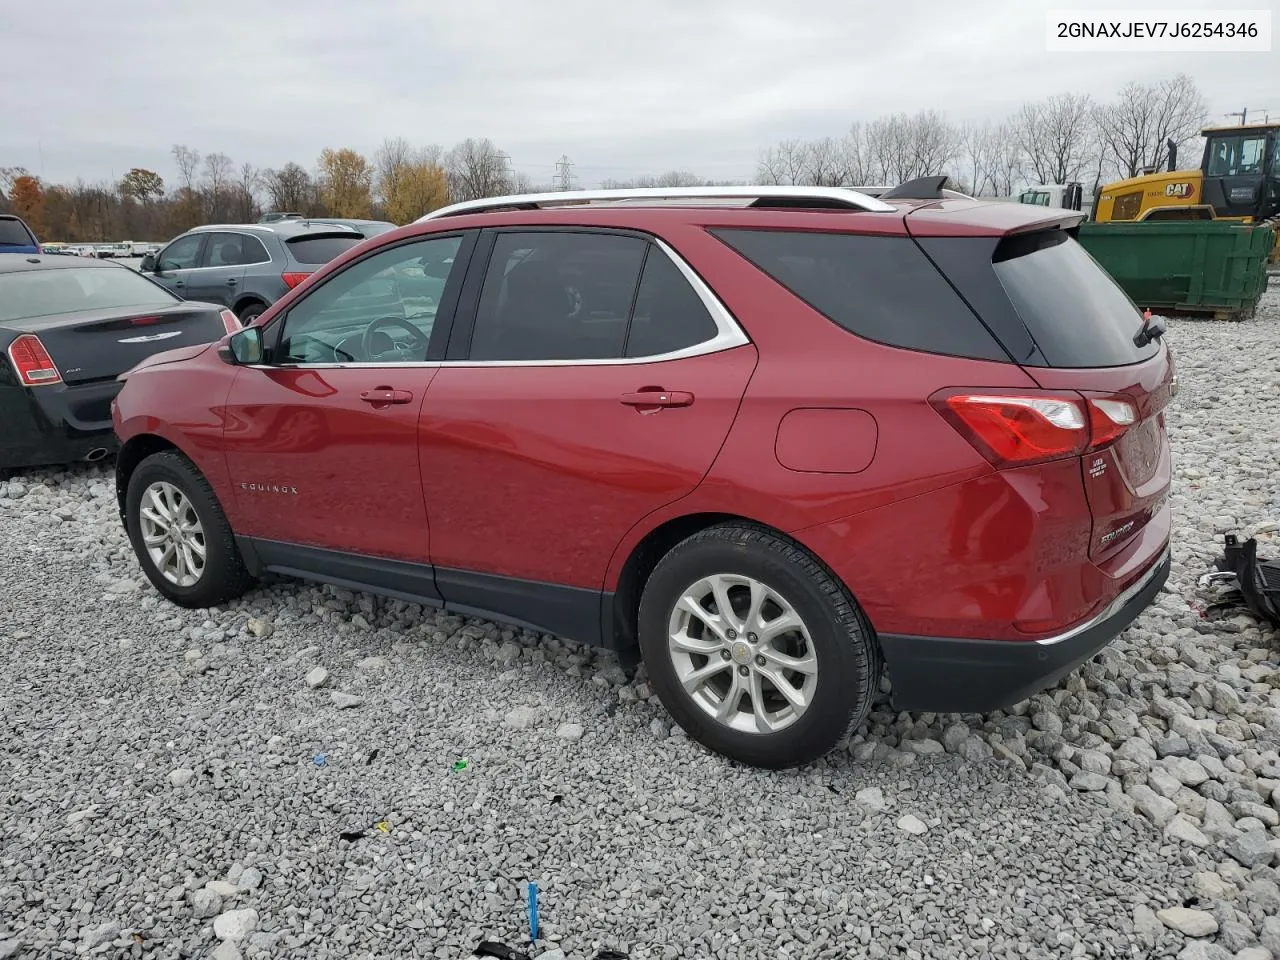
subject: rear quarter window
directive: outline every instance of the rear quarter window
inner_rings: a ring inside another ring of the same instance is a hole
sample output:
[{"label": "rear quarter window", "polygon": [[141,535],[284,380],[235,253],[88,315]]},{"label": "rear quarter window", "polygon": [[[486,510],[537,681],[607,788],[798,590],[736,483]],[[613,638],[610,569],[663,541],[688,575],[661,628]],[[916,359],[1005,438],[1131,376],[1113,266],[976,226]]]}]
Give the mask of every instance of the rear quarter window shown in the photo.
[{"label": "rear quarter window", "polygon": [[802,300],[847,331],[877,343],[930,353],[1006,362],[1011,358],[910,238],[819,232],[729,229],[712,230],[713,234]]},{"label": "rear quarter window", "polygon": [[325,264],[363,241],[363,235],[322,235],[295,237],[287,241],[288,249],[295,260],[302,264],[315,265]]},{"label": "rear quarter window", "polygon": [[993,269],[1012,304],[1050,366],[1069,368],[1115,367],[1141,362],[1160,351],[1158,340],[1139,348],[1132,340],[1144,321],[1131,299],[1075,239],[1059,229],[1040,233],[1004,238],[996,248],[992,260]]}]

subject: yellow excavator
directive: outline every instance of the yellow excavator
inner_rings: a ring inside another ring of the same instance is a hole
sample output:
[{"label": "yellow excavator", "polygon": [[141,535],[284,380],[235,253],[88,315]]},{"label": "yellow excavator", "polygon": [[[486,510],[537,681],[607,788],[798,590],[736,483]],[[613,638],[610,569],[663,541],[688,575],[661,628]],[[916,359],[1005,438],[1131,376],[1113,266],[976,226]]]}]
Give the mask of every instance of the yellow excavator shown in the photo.
[{"label": "yellow excavator", "polygon": [[[1177,145],[1170,141],[1168,172],[1145,171],[1143,175],[1101,186],[1095,200],[1092,218],[1098,222],[1203,219],[1223,219],[1252,223],[1277,220],[1280,216],[1280,124],[1267,123],[1202,129],[1205,145],[1200,169],[1176,170]],[[1280,232],[1277,243],[1280,250]]]}]

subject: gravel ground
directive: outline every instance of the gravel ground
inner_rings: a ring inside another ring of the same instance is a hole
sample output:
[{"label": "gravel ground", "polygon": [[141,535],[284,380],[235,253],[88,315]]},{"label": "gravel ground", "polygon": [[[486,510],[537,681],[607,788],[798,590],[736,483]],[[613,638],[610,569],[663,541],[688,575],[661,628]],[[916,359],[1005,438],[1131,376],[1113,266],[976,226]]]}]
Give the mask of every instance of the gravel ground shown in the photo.
[{"label": "gravel ground", "polygon": [[642,677],[628,684],[613,660],[559,641],[328,588],[273,581],[228,609],[188,612],[163,603],[142,578],[118,524],[109,471],[100,467],[27,472],[0,486],[0,792],[0,960],[72,957],[468,957],[479,939],[525,940],[523,882],[539,880],[544,943],[584,959],[604,945],[641,957],[1083,957],[1280,958],[1280,667],[1273,633],[1239,611],[1202,618],[1196,580],[1220,549],[1222,532],[1280,519],[1280,297],[1272,290],[1255,320],[1239,324],[1172,320],[1169,334],[1184,389],[1169,417],[1177,455],[1175,569],[1167,591],[1121,640],[1062,685],[1006,713],[987,716],[896,715],[882,704],[864,731],[818,766],[781,774],[742,769],[704,751],[673,730]]}]

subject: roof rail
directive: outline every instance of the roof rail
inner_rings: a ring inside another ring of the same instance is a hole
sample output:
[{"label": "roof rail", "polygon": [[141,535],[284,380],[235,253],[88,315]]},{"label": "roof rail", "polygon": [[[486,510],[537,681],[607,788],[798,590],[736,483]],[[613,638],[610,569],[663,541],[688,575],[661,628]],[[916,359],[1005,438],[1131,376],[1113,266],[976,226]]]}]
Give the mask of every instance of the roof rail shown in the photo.
[{"label": "roof rail", "polygon": [[685,187],[590,190],[512,195],[459,202],[433,211],[414,222],[421,222],[452,216],[509,208],[532,210],[558,206],[583,205],[594,203],[617,204],[669,200],[748,200],[748,206],[856,210],[872,212],[897,212],[896,208],[873,197],[846,188],[787,186],[731,186],[727,187]]}]

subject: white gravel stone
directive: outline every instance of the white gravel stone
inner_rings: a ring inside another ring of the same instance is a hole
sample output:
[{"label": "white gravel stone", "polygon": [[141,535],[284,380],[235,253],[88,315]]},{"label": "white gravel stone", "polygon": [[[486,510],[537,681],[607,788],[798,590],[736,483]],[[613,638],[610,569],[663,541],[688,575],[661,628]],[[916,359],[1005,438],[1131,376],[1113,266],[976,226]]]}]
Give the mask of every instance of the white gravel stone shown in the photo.
[{"label": "white gravel stone", "polygon": [[906,814],[897,821],[897,825],[900,830],[915,836],[920,836],[928,832],[928,826],[918,818],[911,814]]},{"label": "white gravel stone", "polygon": [[218,939],[224,941],[236,941],[245,939],[254,931],[258,923],[259,917],[257,910],[253,908],[245,908],[224,912],[215,918],[213,924],[213,932]]},{"label": "white gravel stone", "polygon": [[352,709],[362,707],[365,701],[363,697],[342,691],[331,691],[330,698],[333,705],[339,709]]},{"label": "white gravel stone", "polygon": [[1201,848],[1210,846],[1212,842],[1193,822],[1183,815],[1177,815],[1165,826],[1165,834],[1172,839]]},{"label": "white gravel stone", "polygon": [[1220,925],[1211,912],[1178,906],[1157,911],[1157,917],[1167,926],[1189,937],[1205,937],[1217,932]]},{"label": "white gravel stone", "polygon": [[111,942],[121,933],[121,924],[115,920],[82,931],[80,939],[80,952],[90,952],[103,945]]},{"label": "white gravel stone", "polygon": [[858,790],[855,794],[855,800],[862,805],[875,812],[884,812],[888,807],[883,792],[879,787],[868,787]]},{"label": "white gravel stone", "polygon": [[223,899],[233,898],[237,896],[240,891],[238,886],[233,882],[222,880],[213,880],[206,883],[204,888]]},{"label": "white gravel stone", "polygon": [[242,960],[243,956],[235,941],[227,940],[219,944],[217,948],[213,952],[211,960]]},{"label": "white gravel stone", "polygon": [[507,727],[514,730],[526,730],[540,723],[544,716],[543,711],[537,708],[528,706],[518,706],[510,711],[507,715],[504,722]]},{"label": "white gravel stone", "polygon": [[316,689],[322,687],[329,681],[330,677],[329,671],[320,665],[310,670],[305,677],[305,682],[308,687],[312,689]]},{"label": "white gravel stone", "polygon": [[580,724],[571,722],[567,722],[559,725],[556,730],[556,736],[561,739],[569,741],[578,741],[584,736],[585,728]]},{"label": "white gravel stone", "polygon": [[222,897],[212,889],[206,887],[191,891],[192,915],[197,919],[212,917],[217,915],[222,910]]},{"label": "white gravel stone", "polygon": [[189,768],[177,768],[170,772],[168,779],[171,785],[176,788],[186,787],[192,781],[195,776],[195,771]]},{"label": "white gravel stone", "polygon": [[238,888],[242,891],[248,892],[255,890],[262,885],[263,878],[262,873],[257,869],[253,867],[248,867],[240,874],[239,878],[235,881]]}]

